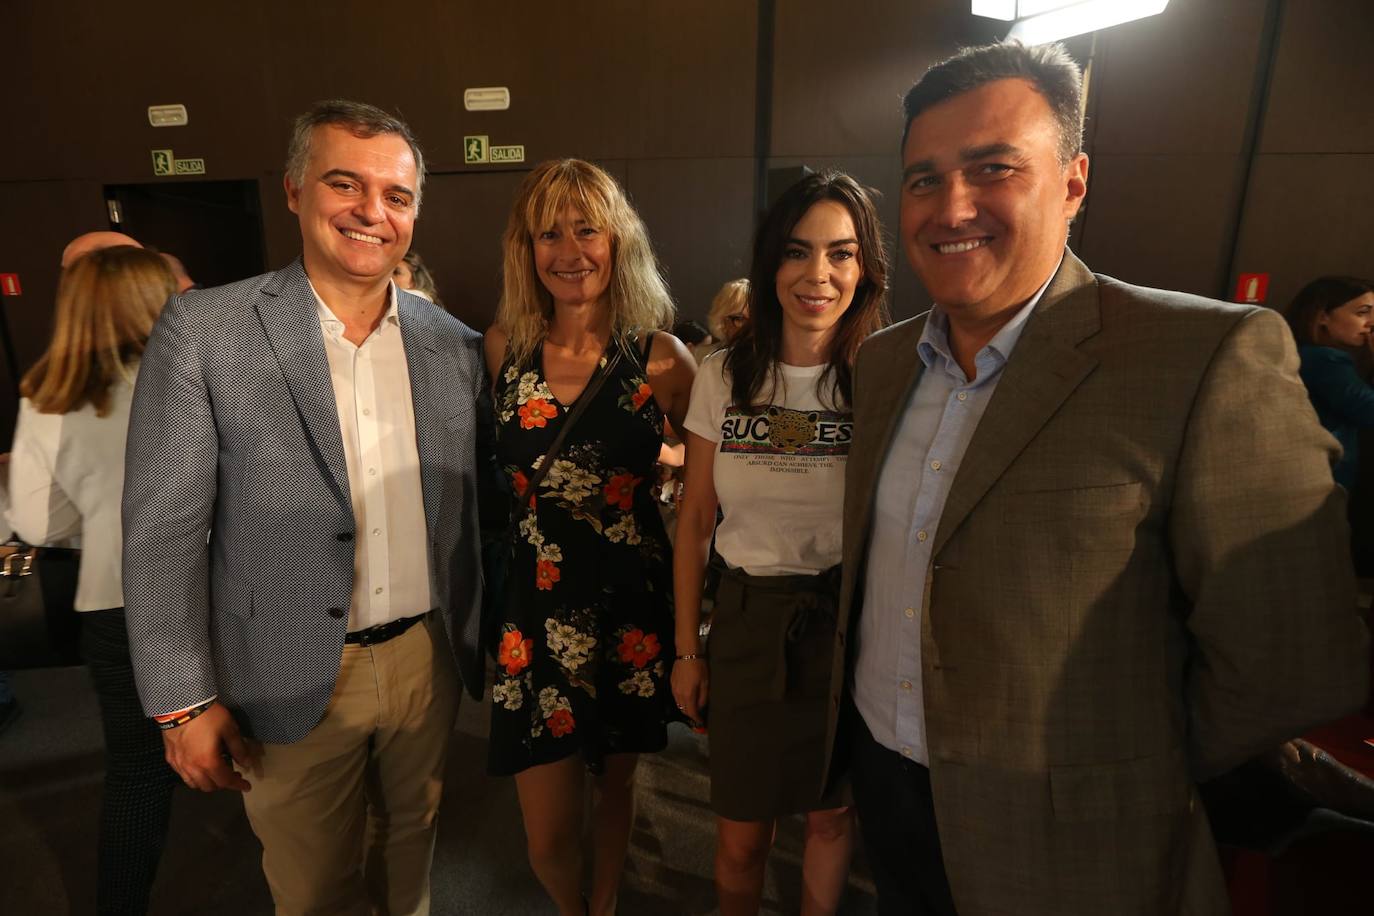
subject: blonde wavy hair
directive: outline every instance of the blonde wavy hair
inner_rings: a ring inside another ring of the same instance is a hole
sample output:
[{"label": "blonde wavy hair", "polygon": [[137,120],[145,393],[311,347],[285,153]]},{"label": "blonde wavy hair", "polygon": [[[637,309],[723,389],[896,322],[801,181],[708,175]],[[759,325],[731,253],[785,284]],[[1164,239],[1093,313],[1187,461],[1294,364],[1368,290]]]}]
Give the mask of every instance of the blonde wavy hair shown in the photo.
[{"label": "blonde wavy hair", "polygon": [[160,310],[176,289],[176,281],[169,267],[157,253],[130,246],[118,246],[97,250],[77,260],[63,272],[58,289],[51,341],[46,351],[24,377],[19,390],[41,414],[64,414],[91,403],[98,416],[106,416],[110,408],[110,388],[117,379],[133,382],[131,367],[140,358]]},{"label": "blonde wavy hair", "polygon": [[542,162],[524,179],[503,235],[503,289],[495,323],[509,335],[508,352],[516,365],[526,364],[546,336],[553,313],[553,298],[535,273],[533,239],[553,226],[564,207],[574,206],[590,224],[609,234],[612,254],[611,280],[603,296],[609,313],[612,337],[623,345],[636,330],[667,329],[676,311],[643,223],[619,185],[602,169],[584,160],[566,159]]},{"label": "blonde wavy hair", "polygon": [[725,283],[716,294],[711,303],[707,318],[707,326],[715,340],[727,346],[740,329],[739,325],[727,324],[727,318],[732,315],[741,314],[747,317],[750,286],[748,278],[739,278]]}]

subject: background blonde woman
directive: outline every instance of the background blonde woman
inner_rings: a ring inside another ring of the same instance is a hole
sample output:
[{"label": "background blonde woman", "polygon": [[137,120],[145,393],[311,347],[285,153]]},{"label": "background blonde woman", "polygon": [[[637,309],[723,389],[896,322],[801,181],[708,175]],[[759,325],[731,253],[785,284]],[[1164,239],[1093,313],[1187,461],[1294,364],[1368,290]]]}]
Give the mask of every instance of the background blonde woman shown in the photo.
[{"label": "background blonde woman", "polygon": [[717,344],[717,349],[730,345],[743,328],[749,317],[749,304],[750,284],[747,278],[739,278],[725,283],[713,298],[707,317],[707,327]]},{"label": "background blonde woman", "polygon": [[[563,915],[613,913],[633,816],[632,791],[637,754],[662,750],[672,701],[666,677],[673,654],[671,552],[651,490],[666,415],[676,427],[685,414],[696,364],[682,343],[666,332],[674,311],[642,222],[614,180],[600,168],[576,159],[540,164],[525,180],[504,234],[504,283],[498,318],[485,341],[498,415],[497,455],[517,494],[524,492],[575,406],[583,410],[535,494],[530,494],[513,540],[499,644],[490,741],[490,769],[495,775],[515,774],[532,868]],[[580,894],[584,767],[595,775],[599,798],[593,817],[594,873],[590,902]],[[584,392],[599,371],[605,381],[592,395]]]},{"label": "background blonde woman", "polygon": [[120,512],[130,400],[138,362],[157,315],[177,286],[171,270],[156,253],[123,245],[96,251],[70,265],[59,284],[51,345],[24,378],[10,469],[11,509],[8,517],[17,534],[29,543],[48,544],[79,538],[83,554],[74,608],[82,613],[81,648],[99,699],[106,747],[104,792],[100,819],[97,891],[99,913],[143,914],[166,836],[172,790],[179,780],[165,761],[160,731],[140,708],[130,661],[122,600]]}]

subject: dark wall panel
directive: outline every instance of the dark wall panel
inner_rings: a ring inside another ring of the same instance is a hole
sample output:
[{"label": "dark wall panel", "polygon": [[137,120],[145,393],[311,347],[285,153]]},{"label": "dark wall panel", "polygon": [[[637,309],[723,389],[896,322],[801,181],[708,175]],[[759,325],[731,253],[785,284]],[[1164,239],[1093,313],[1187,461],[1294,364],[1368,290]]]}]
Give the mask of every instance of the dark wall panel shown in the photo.
[{"label": "dark wall panel", "polygon": [[426,188],[424,205],[415,229],[413,249],[420,252],[433,272],[445,306],[473,328],[484,332],[494,317],[500,291],[501,238],[515,194],[526,173],[521,170],[483,173],[457,173],[432,176]]},{"label": "dark wall panel", "polygon": [[1244,190],[1253,108],[1264,86],[1260,70],[1267,58],[1264,34],[1266,0],[1211,0],[1201,3],[1174,3],[1162,14],[1099,33],[1090,78],[1088,141],[1092,164],[1086,210],[1081,218],[1076,248],[1093,269],[1142,285],[1176,289],[1212,297],[1225,296],[1234,230]]},{"label": "dark wall panel", "polygon": [[647,226],[682,317],[700,319],[706,315],[711,298],[724,282],[747,273],[752,220],[753,159],[641,159],[628,161],[626,187]]},{"label": "dark wall panel", "polygon": [[1374,42],[1374,4],[1368,0],[1322,0],[1318,2],[1286,2],[1261,144],[1263,153],[1303,152],[1374,153],[1374,92],[1370,91],[1369,58]]},{"label": "dark wall panel", "polygon": [[1304,283],[1322,274],[1352,274],[1374,279],[1374,188],[1374,155],[1267,155],[1257,158],[1239,237],[1237,267],[1240,272],[1271,273],[1268,303],[1282,309]]},{"label": "dark wall panel", "polygon": [[772,154],[777,157],[882,155],[896,158],[901,129],[901,97],[928,66],[954,52],[960,45],[991,40],[1005,33],[1005,24],[970,16],[968,0],[909,0],[898,2],[840,4],[821,0],[779,0],[773,60]]},{"label": "dark wall panel", "polygon": [[1094,95],[1089,110],[1094,116],[1089,128],[1094,154],[1160,155],[1227,154],[1238,155],[1243,152],[1250,106],[1257,87],[1256,70],[1263,58],[1262,38],[1266,0],[1204,0],[1200,2],[1172,2],[1163,14],[1103,31],[1099,36],[1090,90]]},{"label": "dark wall panel", "polygon": [[1231,246],[1231,225],[1242,188],[1243,160],[1237,155],[1196,153],[1189,155],[1097,155],[1091,164],[1089,196],[1077,252],[1093,270],[1136,284],[1184,291],[1214,297],[1222,294]]},{"label": "dark wall panel", "polygon": [[[408,79],[407,112],[433,152],[437,169],[463,169],[462,136],[475,133],[488,135],[493,143],[523,143],[530,162],[563,155],[594,159],[751,154],[754,116],[755,3],[717,0],[664,4],[648,0],[616,0],[578,6],[574,14],[551,16],[549,7],[440,3],[423,73]],[[507,85],[513,98],[506,112],[465,112],[462,105],[463,87]]]},{"label": "dark wall panel", "polygon": [[282,171],[278,170],[264,174],[259,183],[260,201],[267,266],[269,270],[277,269],[299,255],[301,248],[299,227],[296,216],[287,207]]}]

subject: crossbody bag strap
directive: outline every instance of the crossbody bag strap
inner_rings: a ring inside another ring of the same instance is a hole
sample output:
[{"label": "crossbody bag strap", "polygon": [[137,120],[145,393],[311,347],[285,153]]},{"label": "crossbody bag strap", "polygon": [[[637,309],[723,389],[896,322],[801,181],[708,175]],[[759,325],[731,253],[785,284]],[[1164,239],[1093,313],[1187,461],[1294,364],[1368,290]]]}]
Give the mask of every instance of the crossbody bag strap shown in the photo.
[{"label": "crossbody bag strap", "polygon": [[568,414],[558,434],[541,461],[540,466],[530,479],[524,491],[517,495],[517,499],[512,511],[512,526],[522,512],[529,494],[537,494],[537,488],[546,476],[561,450],[566,438],[591,401],[618,364],[623,352],[622,347],[617,345],[612,356],[604,365],[599,364],[597,369],[579,397],[576,404]]}]

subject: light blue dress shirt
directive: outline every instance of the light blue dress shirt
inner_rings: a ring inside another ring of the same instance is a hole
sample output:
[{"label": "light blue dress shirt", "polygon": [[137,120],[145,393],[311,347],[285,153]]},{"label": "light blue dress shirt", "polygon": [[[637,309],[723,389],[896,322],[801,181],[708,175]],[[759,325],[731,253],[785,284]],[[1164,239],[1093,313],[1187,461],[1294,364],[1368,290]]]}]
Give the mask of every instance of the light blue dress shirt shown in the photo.
[{"label": "light blue dress shirt", "polygon": [[948,493],[966,450],[1027,321],[1048,286],[1049,280],[975,356],[976,378],[970,382],[953,357],[948,340],[948,319],[937,305],[930,315],[916,349],[925,367],[898,426],[882,469],[875,498],[854,674],[853,700],[874,738],[883,746],[928,766],[929,760],[923,705],[921,654],[921,620],[924,589],[936,534]]}]

